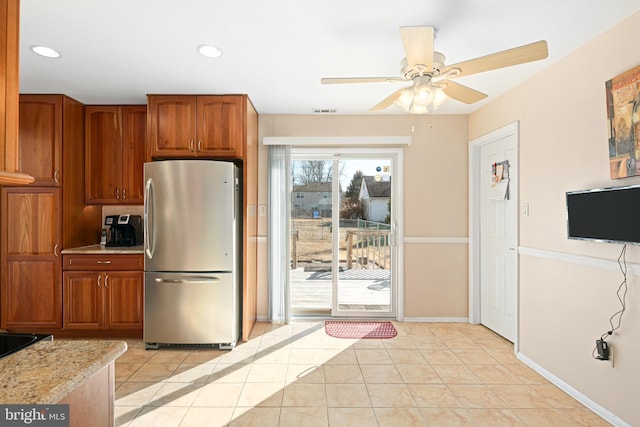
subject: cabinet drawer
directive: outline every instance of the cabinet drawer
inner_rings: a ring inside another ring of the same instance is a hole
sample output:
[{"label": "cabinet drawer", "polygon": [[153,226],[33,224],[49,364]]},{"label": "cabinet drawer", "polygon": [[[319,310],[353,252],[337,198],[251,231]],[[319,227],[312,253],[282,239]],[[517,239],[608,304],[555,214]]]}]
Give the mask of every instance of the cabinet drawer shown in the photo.
[{"label": "cabinet drawer", "polygon": [[144,270],[144,259],[142,254],[104,255],[77,255],[63,255],[63,270],[94,270],[98,271],[121,270]]}]

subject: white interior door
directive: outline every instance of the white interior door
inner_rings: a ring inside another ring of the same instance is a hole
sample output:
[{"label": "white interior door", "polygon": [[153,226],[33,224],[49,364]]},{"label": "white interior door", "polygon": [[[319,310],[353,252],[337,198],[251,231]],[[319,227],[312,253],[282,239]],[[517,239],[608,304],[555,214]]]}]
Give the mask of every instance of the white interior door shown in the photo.
[{"label": "white interior door", "polygon": [[[517,270],[518,260],[517,255],[518,233],[518,180],[517,133],[510,133],[480,146],[479,161],[479,175],[480,243],[479,248],[480,272],[480,322],[511,341],[515,341],[517,324]],[[495,183],[494,172],[499,174],[501,165],[509,170],[503,175],[508,181],[507,195],[503,199],[499,188],[500,184]]]}]

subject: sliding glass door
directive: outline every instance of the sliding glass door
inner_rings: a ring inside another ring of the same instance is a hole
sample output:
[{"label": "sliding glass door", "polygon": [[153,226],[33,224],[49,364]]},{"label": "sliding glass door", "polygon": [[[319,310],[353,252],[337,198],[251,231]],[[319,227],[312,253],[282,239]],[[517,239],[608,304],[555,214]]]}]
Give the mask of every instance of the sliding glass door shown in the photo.
[{"label": "sliding glass door", "polygon": [[291,314],[295,316],[313,316],[394,317],[396,300],[394,268],[397,263],[397,252],[394,245],[394,223],[397,210],[392,176],[396,161],[395,156],[386,153],[336,152],[292,149],[291,163],[292,189],[291,193],[290,288]]}]

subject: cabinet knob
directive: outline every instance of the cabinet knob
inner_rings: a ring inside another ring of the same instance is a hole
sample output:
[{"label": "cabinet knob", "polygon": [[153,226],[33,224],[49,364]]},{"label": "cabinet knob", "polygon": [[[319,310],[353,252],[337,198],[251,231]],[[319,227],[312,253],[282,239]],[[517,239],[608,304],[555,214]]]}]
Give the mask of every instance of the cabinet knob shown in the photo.
[{"label": "cabinet knob", "polygon": [[123,189],[122,192],[122,196],[123,200],[126,199],[126,189]]},{"label": "cabinet knob", "polygon": [[59,251],[58,253],[59,248],[59,244],[55,244],[54,249],[54,254],[57,258],[59,255]]},{"label": "cabinet knob", "polygon": [[120,197],[120,190],[118,187],[116,190],[116,199],[119,199]]},{"label": "cabinet knob", "polygon": [[101,285],[101,275],[98,275],[97,280],[97,284],[99,288],[103,287]]},{"label": "cabinet knob", "polygon": [[108,282],[109,276],[107,275],[106,274],[104,284],[105,288],[108,288]]},{"label": "cabinet knob", "polygon": [[202,152],[202,141],[200,140],[198,141],[197,150],[198,152]]},{"label": "cabinet knob", "polygon": [[54,172],[54,176],[53,176],[55,183],[60,183],[60,174],[59,170],[55,170]]},{"label": "cabinet knob", "polygon": [[192,140],[194,139],[190,140],[189,147],[189,151],[193,152],[194,150],[194,140]]}]

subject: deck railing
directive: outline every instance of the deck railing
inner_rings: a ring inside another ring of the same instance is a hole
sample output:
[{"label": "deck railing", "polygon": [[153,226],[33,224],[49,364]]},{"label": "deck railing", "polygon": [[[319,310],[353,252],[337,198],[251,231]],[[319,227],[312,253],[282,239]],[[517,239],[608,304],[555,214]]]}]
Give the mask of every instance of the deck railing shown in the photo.
[{"label": "deck railing", "polygon": [[346,241],[347,251],[346,260],[348,269],[389,269],[391,264],[390,230],[365,230],[351,230],[346,232]]}]

